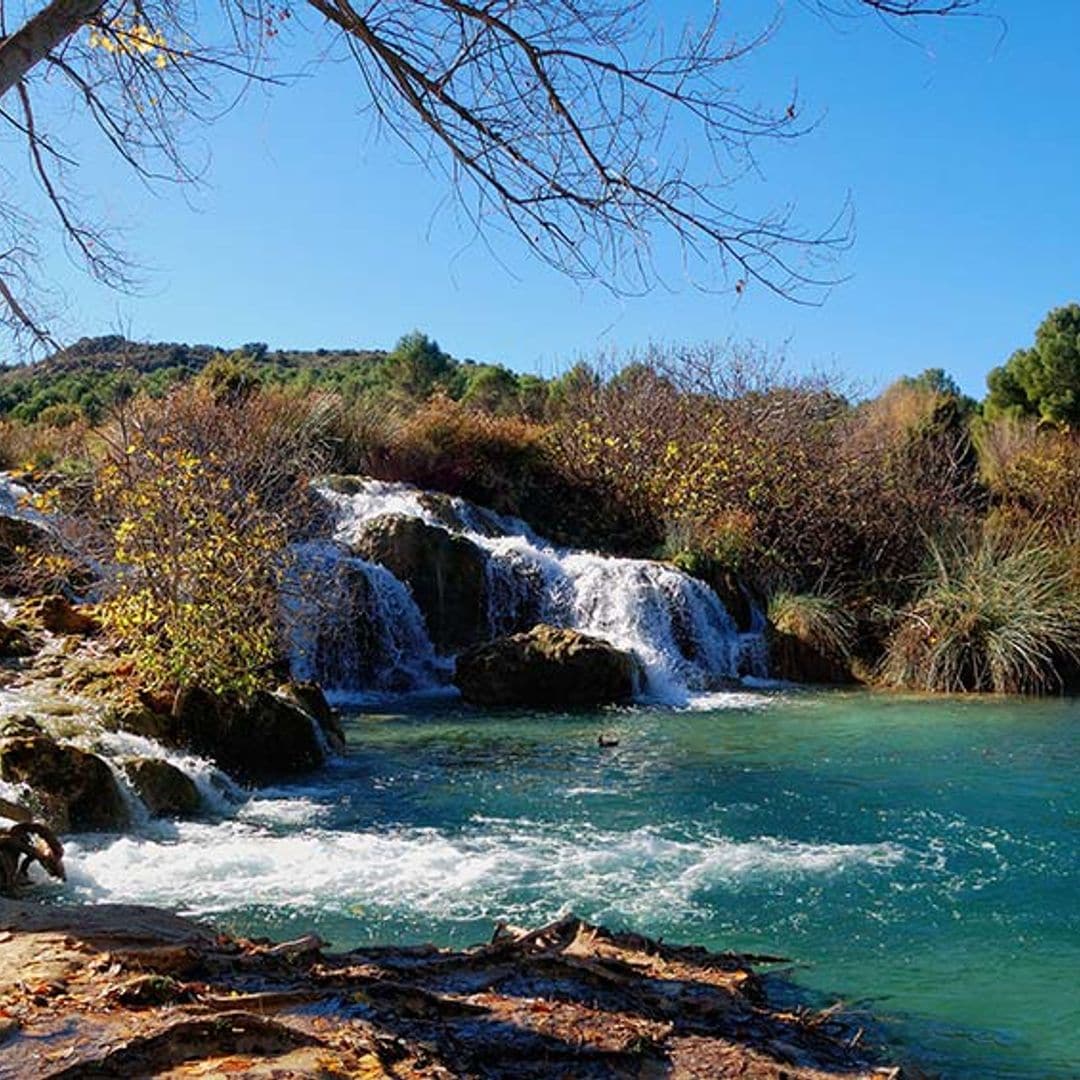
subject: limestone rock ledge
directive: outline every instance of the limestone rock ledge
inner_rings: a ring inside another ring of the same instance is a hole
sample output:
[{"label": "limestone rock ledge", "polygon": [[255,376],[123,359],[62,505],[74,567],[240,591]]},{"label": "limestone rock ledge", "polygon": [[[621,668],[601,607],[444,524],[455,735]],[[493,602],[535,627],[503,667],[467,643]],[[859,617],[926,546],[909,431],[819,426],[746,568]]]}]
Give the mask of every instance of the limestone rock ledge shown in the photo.
[{"label": "limestone rock ledge", "polygon": [[99,1077],[265,1077],[526,1078],[723,1078],[809,1080],[902,1077],[901,1069],[877,1067],[836,1012],[784,1011],[770,1006],[763,981],[748,964],[766,959],[675,947],[632,934],[616,934],[570,917],[531,932],[500,927],[491,943],[455,952],[429,947],[370,947],[333,956],[314,936],[279,945],[235,939],[150,907],[107,906],[62,908],[0,900],[0,1080]]}]

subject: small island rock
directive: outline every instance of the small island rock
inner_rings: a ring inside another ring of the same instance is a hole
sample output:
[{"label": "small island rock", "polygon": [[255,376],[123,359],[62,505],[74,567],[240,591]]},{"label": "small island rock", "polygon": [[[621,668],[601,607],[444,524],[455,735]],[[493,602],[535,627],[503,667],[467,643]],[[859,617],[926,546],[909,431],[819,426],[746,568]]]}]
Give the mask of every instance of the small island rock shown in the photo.
[{"label": "small island rock", "polygon": [[633,656],[600,639],[572,630],[541,624],[527,632],[510,635],[469,649],[457,658],[454,680],[466,702],[479,705],[509,705],[555,707],[585,707],[626,702],[632,699],[640,679],[640,667]]}]

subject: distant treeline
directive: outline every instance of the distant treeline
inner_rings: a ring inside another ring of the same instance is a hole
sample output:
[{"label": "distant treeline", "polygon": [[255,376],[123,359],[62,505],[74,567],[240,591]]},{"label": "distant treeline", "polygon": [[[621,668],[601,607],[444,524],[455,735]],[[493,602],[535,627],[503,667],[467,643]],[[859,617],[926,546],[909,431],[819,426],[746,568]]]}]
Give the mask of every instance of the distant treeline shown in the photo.
[{"label": "distant treeline", "polygon": [[302,391],[329,391],[351,403],[360,399],[421,400],[436,392],[501,414],[543,415],[552,383],[533,375],[516,373],[501,365],[454,359],[423,333],[414,333],[404,336],[392,351],[359,349],[271,350],[265,343],[253,342],[231,350],[212,345],[171,343],[139,344],[117,335],[81,339],[67,349],[31,366],[0,366],[0,417],[63,427],[81,418],[96,425],[113,404],[139,394],[159,399],[172,388],[210,369],[209,375],[221,381],[253,380],[264,386],[287,386]]}]

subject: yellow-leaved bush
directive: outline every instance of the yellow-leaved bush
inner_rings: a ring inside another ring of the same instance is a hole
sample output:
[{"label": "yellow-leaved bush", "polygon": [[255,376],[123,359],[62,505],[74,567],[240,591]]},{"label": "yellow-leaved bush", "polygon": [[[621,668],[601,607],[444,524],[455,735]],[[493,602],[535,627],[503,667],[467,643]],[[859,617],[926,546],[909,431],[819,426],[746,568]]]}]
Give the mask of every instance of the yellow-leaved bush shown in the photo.
[{"label": "yellow-leaved bush", "polygon": [[214,691],[248,693],[258,688],[277,655],[277,591],[286,535],[282,521],[262,506],[255,493],[237,490],[226,462],[213,455],[202,457],[162,436],[149,443],[138,438],[100,469],[96,497],[112,531],[117,576],[111,593],[102,606],[103,621],[131,658],[141,681],[148,686],[202,686]]}]

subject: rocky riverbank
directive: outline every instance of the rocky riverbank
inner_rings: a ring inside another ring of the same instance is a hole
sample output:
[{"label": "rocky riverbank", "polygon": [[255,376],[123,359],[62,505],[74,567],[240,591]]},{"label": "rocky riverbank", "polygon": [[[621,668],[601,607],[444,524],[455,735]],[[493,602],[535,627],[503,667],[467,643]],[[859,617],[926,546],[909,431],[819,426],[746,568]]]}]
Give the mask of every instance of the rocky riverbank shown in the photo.
[{"label": "rocky riverbank", "polygon": [[565,1077],[732,1077],[801,1080],[912,1075],[874,1064],[860,1046],[860,1030],[831,1011],[785,1010],[770,1004],[765,981],[750,966],[770,959],[675,947],[632,934],[615,934],[571,917],[531,932],[500,926],[490,943],[456,952],[428,946],[366,948],[334,955],[314,936],[279,945],[227,937],[197,923],[146,907],[52,907],[0,899],[0,1079],[156,1076],[484,1078]]}]

